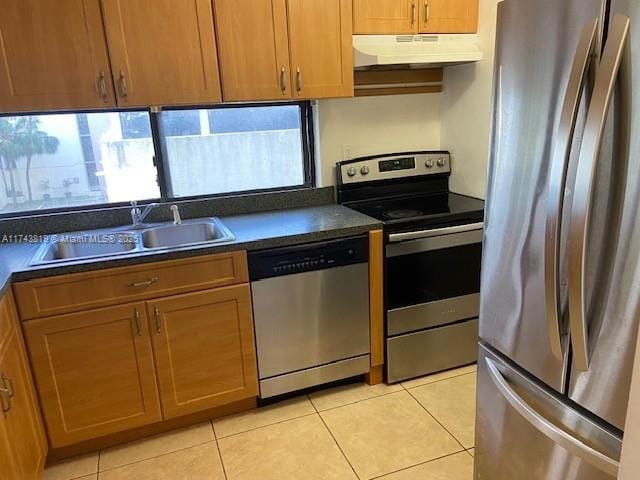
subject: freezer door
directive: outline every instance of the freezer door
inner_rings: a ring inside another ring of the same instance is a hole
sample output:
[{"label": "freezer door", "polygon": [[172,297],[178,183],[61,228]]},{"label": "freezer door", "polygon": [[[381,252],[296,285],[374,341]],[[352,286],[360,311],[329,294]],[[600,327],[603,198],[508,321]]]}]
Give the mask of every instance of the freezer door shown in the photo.
[{"label": "freezer door", "polygon": [[[577,181],[571,227],[574,242],[570,244],[573,275],[570,279],[570,306],[574,355],[569,393],[571,399],[620,430],[624,429],[640,311],[640,167],[640,92],[638,81],[640,74],[640,2],[636,0],[612,0],[609,32],[586,129],[580,166],[589,182]],[[609,133],[605,130],[600,142],[596,142],[602,122],[608,116]],[[604,243],[597,238],[602,230],[608,241]],[[589,164],[597,156],[595,165]],[[602,264],[596,269],[598,258]],[[610,93],[610,104],[606,101]]]},{"label": "freezer door", "polygon": [[537,385],[481,345],[478,366],[478,401],[476,423],[475,480],[612,480],[616,478],[622,444],[622,440],[594,423],[564,403],[560,397]]},{"label": "freezer door", "polygon": [[[578,144],[589,95],[589,62],[598,48],[603,7],[602,0],[505,0],[499,4],[494,86],[494,113],[492,130],[481,292],[480,335],[483,340],[510,358],[523,368],[559,392],[564,390],[568,351],[566,330],[562,320],[565,316],[566,272],[562,246],[566,235],[559,230],[565,197],[565,182],[570,185],[573,145]],[[549,245],[556,248],[549,257],[552,266],[544,266]],[[552,227],[551,241],[547,241],[547,227]]]}]

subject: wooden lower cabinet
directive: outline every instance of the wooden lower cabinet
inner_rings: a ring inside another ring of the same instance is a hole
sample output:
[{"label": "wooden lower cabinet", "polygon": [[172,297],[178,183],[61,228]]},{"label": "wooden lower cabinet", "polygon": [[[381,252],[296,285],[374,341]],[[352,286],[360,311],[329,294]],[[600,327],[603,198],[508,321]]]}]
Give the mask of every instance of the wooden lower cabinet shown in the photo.
[{"label": "wooden lower cabinet", "polygon": [[0,478],[7,480],[35,480],[40,478],[47,450],[47,445],[32,383],[21,333],[17,326],[17,320],[11,296],[7,295],[0,302],[0,314],[3,318],[0,324],[10,328],[0,331],[0,401],[2,412],[0,416]]},{"label": "wooden lower cabinet", "polygon": [[247,284],[234,286],[175,296],[147,303],[150,321],[162,407],[165,420],[212,408],[257,395],[257,372],[250,298],[250,290]]},{"label": "wooden lower cabinet", "polygon": [[[154,428],[167,420],[199,414],[257,397],[258,390],[257,370],[250,291],[245,262],[233,269],[235,284],[124,304],[24,321],[23,325],[50,444],[56,451],[91,440],[104,441],[117,434],[147,426]],[[245,252],[231,254],[245,260]],[[58,284],[64,276],[49,281]],[[220,259],[225,260],[230,254],[220,254]]]},{"label": "wooden lower cabinet", "polygon": [[161,415],[145,302],[141,302],[24,322],[24,328],[51,445],[57,448],[160,421]]}]

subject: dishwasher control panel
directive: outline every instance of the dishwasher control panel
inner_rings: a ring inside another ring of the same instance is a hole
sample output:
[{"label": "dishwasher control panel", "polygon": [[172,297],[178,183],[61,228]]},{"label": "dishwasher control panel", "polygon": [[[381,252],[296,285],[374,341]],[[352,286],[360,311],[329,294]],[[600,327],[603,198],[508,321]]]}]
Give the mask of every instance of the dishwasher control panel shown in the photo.
[{"label": "dishwasher control panel", "polygon": [[249,254],[249,273],[252,281],[279,276],[301,273],[352,264],[368,262],[368,236],[343,239],[303,245],[265,250]]}]

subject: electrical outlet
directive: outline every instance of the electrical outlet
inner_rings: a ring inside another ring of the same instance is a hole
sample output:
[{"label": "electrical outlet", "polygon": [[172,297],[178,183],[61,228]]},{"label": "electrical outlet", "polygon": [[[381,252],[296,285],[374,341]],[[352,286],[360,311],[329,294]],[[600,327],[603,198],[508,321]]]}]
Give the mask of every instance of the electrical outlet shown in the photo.
[{"label": "electrical outlet", "polygon": [[344,161],[350,160],[353,158],[352,151],[352,145],[345,144],[344,146],[343,144],[342,159]]}]

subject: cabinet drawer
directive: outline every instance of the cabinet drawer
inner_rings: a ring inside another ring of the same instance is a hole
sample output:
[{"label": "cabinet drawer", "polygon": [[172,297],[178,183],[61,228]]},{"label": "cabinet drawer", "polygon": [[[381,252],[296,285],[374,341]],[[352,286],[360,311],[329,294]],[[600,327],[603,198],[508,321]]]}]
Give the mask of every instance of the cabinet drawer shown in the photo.
[{"label": "cabinet drawer", "polygon": [[14,287],[16,299],[22,320],[79,311],[122,303],[248,282],[246,252],[242,251],[189,258],[130,267],[125,267],[53,277],[18,283]]}]

